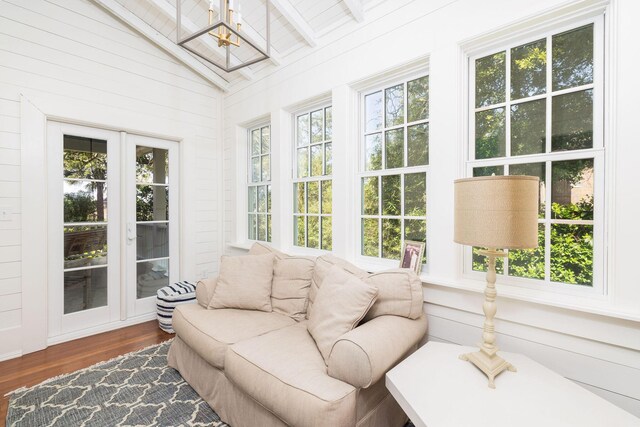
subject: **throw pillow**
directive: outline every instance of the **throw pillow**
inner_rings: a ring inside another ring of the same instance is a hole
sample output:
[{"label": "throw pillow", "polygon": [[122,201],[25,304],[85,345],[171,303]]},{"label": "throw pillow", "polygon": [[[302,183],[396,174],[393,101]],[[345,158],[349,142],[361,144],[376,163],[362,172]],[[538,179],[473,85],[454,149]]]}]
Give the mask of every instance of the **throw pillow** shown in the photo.
[{"label": "throw pillow", "polygon": [[395,315],[412,319],[417,319],[423,315],[423,303],[422,282],[418,275],[413,271],[408,269],[393,269],[372,274],[363,279],[367,284],[377,287],[379,292],[376,301],[364,318],[365,322],[381,315]]},{"label": "throw pillow", "polygon": [[225,308],[251,309],[272,312],[271,294],[274,258],[273,254],[250,256],[225,256],[221,257],[220,269],[217,283],[208,307],[214,309]]},{"label": "throw pillow", "polygon": [[371,286],[339,267],[333,266],[325,277],[317,293],[314,303],[309,312],[308,331],[314,339],[326,363],[327,362],[334,345],[341,336],[355,328],[365,315],[375,300],[378,292],[377,288]]},{"label": "throw pillow", "polygon": [[275,263],[271,297],[273,311],[288,316],[297,321],[299,321],[305,318],[309,289],[314,268],[315,263],[313,259],[302,257],[289,257],[282,259],[276,259]]}]

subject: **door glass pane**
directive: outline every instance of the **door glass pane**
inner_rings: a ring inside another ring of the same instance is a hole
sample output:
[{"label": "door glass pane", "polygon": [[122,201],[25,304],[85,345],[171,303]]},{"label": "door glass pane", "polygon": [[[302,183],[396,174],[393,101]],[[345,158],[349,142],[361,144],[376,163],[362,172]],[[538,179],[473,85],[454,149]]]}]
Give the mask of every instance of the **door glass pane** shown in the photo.
[{"label": "door glass pane", "polygon": [[168,186],[156,185],[136,185],[136,215],[137,221],[163,221],[169,219],[169,195]]},{"label": "door glass pane", "polygon": [[169,173],[168,166],[168,150],[141,146],[136,146],[136,178],[137,182],[146,183],[151,183],[168,184]]},{"label": "door glass pane", "polygon": [[163,287],[169,285],[169,262],[168,258],[163,260],[137,262],[137,298],[155,297],[158,289]]},{"label": "door glass pane", "polygon": [[68,269],[99,265],[107,264],[107,226],[101,226],[90,226],[64,227],[63,231],[64,235],[64,268]]},{"label": "door glass pane", "polygon": [[94,308],[107,306],[107,267],[100,267],[98,268],[83,269],[64,272],[64,314],[72,313]]},{"label": "door glass pane", "polygon": [[63,185],[64,197],[63,201],[64,207],[64,223],[81,222],[103,222],[107,220],[107,187],[105,181],[69,180],[65,179]]},{"label": "door glass pane", "polygon": [[169,235],[168,224],[164,223],[160,224],[153,223],[151,224],[137,224],[137,233],[136,237],[137,245],[137,259],[152,259],[165,257],[169,257]]},{"label": "door glass pane", "polygon": [[63,141],[63,159],[64,169],[63,174],[65,178],[103,180],[107,179],[107,141],[69,135],[65,135]]}]

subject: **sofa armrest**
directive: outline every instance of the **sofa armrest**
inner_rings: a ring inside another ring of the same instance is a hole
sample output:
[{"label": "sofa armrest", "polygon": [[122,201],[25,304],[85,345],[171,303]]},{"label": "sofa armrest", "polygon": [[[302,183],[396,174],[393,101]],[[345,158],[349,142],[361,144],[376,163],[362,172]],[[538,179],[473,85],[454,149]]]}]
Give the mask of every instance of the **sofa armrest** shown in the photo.
[{"label": "sofa armrest", "polygon": [[213,295],[215,288],[217,284],[217,277],[213,278],[203,279],[197,282],[196,287],[196,297],[198,304],[205,308],[207,308],[210,301]]},{"label": "sofa armrest", "polygon": [[359,326],[340,337],[333,347],[328,360],[328,375],[359,388],[365,388],[375,383],[400,361],[416,349],[427,330],[427,320],[425,315],[415,320],[391,315],[384,315],[373,319]]}]

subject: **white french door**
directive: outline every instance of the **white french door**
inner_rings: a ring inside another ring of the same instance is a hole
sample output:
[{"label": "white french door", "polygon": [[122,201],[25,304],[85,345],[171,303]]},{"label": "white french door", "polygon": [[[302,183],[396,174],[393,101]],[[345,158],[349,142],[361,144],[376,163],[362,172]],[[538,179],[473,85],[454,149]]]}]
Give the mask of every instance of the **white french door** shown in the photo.
[{"label": "white french door", "polygon": [[128,313],[135,316],[155,310],[155,297],[158,289],[179,280],[178,234],[179,224],[178,146],[176,142],[135,135],[128,135],[126,146],[126,249],[126,282],[133,285],[128,287],[126,296]]},{"label": "white french door", "polygon": [[154,312],[156,290],[179,278],[178,166],[178,143],[108,130],[49,121],[47,129],[48,200],[42,206],[48,208],[48,337],[59,342],[80,335],[114,327],[126,320]]}]

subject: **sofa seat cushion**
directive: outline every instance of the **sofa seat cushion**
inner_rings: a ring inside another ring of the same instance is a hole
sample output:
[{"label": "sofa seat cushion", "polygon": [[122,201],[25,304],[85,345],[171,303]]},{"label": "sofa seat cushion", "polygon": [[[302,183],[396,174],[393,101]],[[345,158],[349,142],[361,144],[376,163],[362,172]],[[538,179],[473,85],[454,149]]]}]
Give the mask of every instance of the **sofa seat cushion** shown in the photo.
[{"label": "sofa seat cushion", "polygon": [[356,389],[349,384],[328,376],[324,360],[307,330],[306,321],[235,344],[227,352],[225,364],[225,372],[228,378],[242,390],[289,425],[298,426],[354,426],[356,418],[355,409]]},{"label": "sofa seat cushion", "polygon": [[229,346],[238,342],[264,334],[296,323],[289,317],[278,313],[235,309],[206,309],[197,304],[178,306],[174,312],[173,323],[174,329],[179,337],[210,364],[219,369],[224,369],[225,354]]}]

